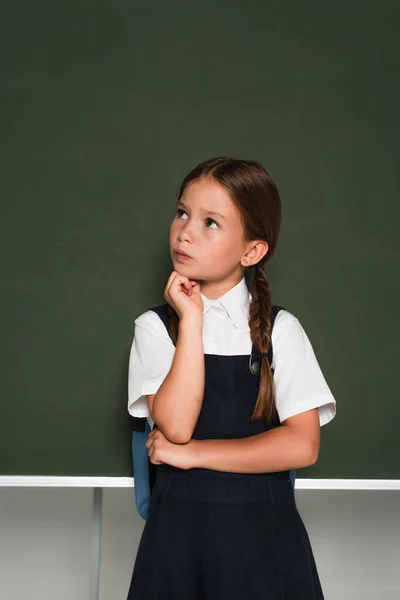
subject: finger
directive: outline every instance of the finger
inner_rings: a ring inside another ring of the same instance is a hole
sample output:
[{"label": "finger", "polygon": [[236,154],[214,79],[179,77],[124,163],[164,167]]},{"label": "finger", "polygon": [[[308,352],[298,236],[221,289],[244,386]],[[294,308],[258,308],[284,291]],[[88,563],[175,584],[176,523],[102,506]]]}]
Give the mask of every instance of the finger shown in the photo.
[{"label": "finger", "polygon": [[161,461],[160,461],[158,456],[156,452],[152,452],[152,453],[149,457],[150,462],[154,464],[161,464]]},{"label": "finger", "polygon": [[200,284],[196,281],[195,281],[193,286],[192,288],[192,292],[198,294],[200,294]]},{"label": "finger", "polygon": [[158,465],[165,464],[162,461],[157,458],[154,457],[149,461],[153,464]]},{"label": "finger", "polygon": [[183,288],[183,290],[186,294],[190,294],[192,287],[190,284],[190,281],[187,279],[181,282],[180,282]]},{"label": "finger", "polygon": [[174,279],[178,274],[177,271],[173,270],[170,274],[166,284],[165,289],[166,293],[169,290]]},{"label": "finger", "polygon": [[169,296],[171,287],[174,285],[179,284],[183,285],[189,289],[190,287],[189,280],[186,276],[181,275],[175,271],[173,271],[167,284],[165,294]]},{"label": "finger", "polygon": [[173,280],[176,275],[176,271],[172,271],[169,277],[165,287],[164,296],[168,301],[169,298],[169,291]]}]

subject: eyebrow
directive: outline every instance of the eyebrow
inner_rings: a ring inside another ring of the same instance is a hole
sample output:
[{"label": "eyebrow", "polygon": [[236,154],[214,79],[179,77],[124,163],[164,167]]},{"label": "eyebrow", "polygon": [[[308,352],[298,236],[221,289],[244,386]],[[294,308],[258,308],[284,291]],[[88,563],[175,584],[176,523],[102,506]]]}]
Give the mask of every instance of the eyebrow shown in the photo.
[{"label": "eyebrow", "polygon": [[[205,213],[212,215],[215,215],[223,219],[224,220],[226,220],[226,216],[225,218],[221,213],[215,211],[211,211],[207,209],[201,209],[202,212]],[[187,208],[187,205],[181,200],[179,200],[177,206],[182,206],[183,208]]]}]

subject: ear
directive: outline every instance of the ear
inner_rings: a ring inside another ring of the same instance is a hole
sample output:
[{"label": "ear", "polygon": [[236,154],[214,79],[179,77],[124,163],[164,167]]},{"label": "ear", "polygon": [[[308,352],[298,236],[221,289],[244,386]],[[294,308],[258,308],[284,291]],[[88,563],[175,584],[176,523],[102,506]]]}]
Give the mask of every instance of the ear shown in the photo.
[{"label": "ear", "polygon": [[264,240],[252,240],[247,246],[246,251],[244,256],[247,258],[248,262],[246,266],[251,266],[260,262],[267,253],[269,248],[268,243]]}]

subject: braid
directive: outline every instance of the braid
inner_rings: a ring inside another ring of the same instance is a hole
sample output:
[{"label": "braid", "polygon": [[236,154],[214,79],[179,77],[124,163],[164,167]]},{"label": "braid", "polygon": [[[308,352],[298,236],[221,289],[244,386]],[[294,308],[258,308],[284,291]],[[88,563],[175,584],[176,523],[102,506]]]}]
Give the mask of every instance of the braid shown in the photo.
[{"label": "braid", "polygon": [[[252,343],[260,352],[267,353],[271,344],[271,321],[272,303],[269,282],[262,267],[257,266],[254,272],[252,296],[252,300],[249,309],[249,324]],[[268,421],[276,418],[275,393],[273,376],[270,365],[268,360],[261,359],[260,381],[259,392],[258,396],[252,417],[253,420],[264,419]]]}]

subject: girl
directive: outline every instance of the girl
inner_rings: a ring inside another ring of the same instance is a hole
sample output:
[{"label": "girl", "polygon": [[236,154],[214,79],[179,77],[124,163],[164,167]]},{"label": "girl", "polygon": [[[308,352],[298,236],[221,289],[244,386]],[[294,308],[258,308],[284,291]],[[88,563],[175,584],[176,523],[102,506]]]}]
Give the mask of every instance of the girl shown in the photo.
[{"label": "girl", "polygon": [[[319,451],[320,428],[336,415],[336,403],[322,373],[309,340],[298,319],[288,311],[273,307],[264,267],[275,251],[281,222],[280,197],[272,178],[259,162],[220,157],[203,162],[186,176],[179,190],[177,212],[170,229],[170,247],[173,269],[163,294],[167,303],[148,310],[137,318],[130,359],[128,410],[132,416],[147,417],[152,428],[146,444],[156,475],[147,518],[138,549],[127,600],[321,600],[323,595],[307,531],[297,510],[289,471],[316,463]],[[244,270],[255,268],[251,295],[246,285]],[[266,356],[272,343],[273,363],[272,370]],[[255,352],[260,371],[251,367]],[[272,329],[272,315],[277,315]]]}]

